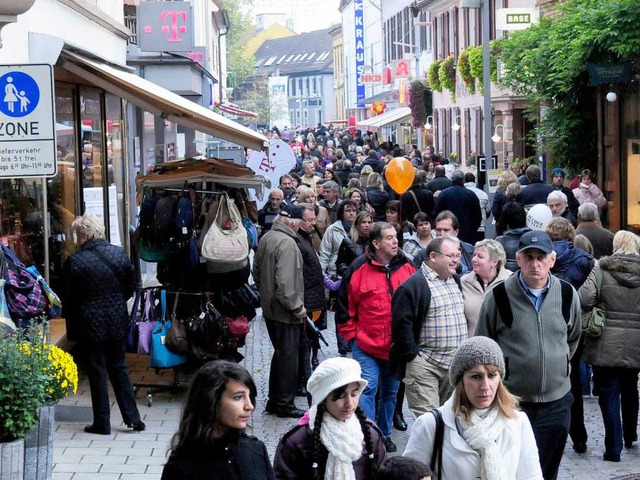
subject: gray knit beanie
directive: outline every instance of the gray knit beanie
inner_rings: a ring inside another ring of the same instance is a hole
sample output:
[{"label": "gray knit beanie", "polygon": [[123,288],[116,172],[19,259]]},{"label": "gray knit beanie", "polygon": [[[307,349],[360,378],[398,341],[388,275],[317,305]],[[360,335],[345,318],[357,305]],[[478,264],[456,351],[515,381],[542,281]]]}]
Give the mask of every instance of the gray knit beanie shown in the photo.
[{"label": "gray knit beanie", "polygon": [[493,340],[487,337],[480,336],[476,336],[463,341],[459,346],[454,355],[449,371],[450,384],[455,387],[461,379],[465,371],[479,364],[488,365],[494,365],[500,369],[501,377],[504,378],[505,374],[505,365],[503,353],[498,344]]}]

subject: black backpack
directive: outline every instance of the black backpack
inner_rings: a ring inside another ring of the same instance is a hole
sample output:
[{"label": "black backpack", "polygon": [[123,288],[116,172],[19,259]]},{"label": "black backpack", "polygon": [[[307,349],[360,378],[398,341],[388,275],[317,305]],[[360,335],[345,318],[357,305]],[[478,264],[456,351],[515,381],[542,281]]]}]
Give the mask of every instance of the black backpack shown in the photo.
[{"label": "black backpack", "polygon": [[148,241],[151,238],[153,229],[156,205],[158,198],[150,189],[146,189],[144,195],[140,210],[138,231],[141,238]]},{"label": "black backpack", "polygon": [[174,199],[170,196],[163,196],[158,199],[155,207],[153,224],[152,228],[151,235],[148,239],[152,244],[163,244],[168,242],[173,232],[174,224]]}]

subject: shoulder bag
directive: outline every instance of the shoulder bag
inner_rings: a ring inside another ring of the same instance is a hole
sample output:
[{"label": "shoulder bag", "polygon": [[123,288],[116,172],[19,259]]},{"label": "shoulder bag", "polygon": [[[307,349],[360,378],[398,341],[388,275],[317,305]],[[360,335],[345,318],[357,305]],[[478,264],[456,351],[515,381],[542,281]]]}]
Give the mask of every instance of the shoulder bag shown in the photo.
[{"label": "shoulder bag", "polygon": [[[248,258],[249,248],[246,229],[244,227],[239,211],[233,202],[225,192],[222,196],[218,204],[216,216],[205,236],[201,248],[202,256],[210,262],[234,263],[243,262]],[[225,211],[228,215],[228,221],[223,220]]]},{"label": "shoulder bag", "polygon": [[179,295],[179,292],[175,292],[175,297],[172,314],[171,315],[171,326],[166,336],[165,343],[168,349],[174,353],[186,355],[189,351],[189,344],[187,336],[187,331],[186,327],[182,321],[177,319],[176,313]]},{"label": "shoulder bag", "polygon": [[443,449],[444,427],[444,423],[441,412],[437,409],[434,409],[430,411],[434,415],[436,422],[436,426],[434,443],[430,466],[433,473],[437,472],[437,479],[442,480],[442,455]]},{"label": "shoulder bag", "polygon": [[153,368],[171,368],[186,363],[187,359],[185,355],[177,354],[169,350],[166,344],[166,338],[172,326],[172,322],[166,319],[166,291],[162,290],[161,298],[162,310],[162,317],[161,321],[157,322],[156,329],[152,332],[151,337],[150,366]]},{"label": "shoulder bag", "polygon": [[585,336],[589,338],[599,338],[602,334],[605,324],[605,311],[599,306],[600,294],[602,283],[602,272],[599,267],[595,267],[596,287],[596,297],[594,305],[591,310],[582,314],[582,331]]}]

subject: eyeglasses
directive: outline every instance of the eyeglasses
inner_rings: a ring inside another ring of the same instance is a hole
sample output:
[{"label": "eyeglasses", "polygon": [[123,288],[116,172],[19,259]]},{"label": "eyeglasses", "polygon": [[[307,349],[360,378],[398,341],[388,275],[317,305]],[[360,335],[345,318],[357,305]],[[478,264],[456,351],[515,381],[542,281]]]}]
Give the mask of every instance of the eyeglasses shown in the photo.
[{"label": "eyeglasses", "polygon": [[458,261],[461,260],[461,254],[446,254],[442,252],[438,251],[434,251],[434,253],[440,254],[445,256],[452,260]]}]

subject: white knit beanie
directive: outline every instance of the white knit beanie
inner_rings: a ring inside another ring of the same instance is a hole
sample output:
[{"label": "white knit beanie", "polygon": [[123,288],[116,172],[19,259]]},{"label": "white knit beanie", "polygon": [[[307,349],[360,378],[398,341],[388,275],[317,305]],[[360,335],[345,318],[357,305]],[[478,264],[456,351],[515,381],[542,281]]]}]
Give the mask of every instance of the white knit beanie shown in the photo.
[{"label": "white knit beanie", "polygon": [[361,368],[359,363],[353,359],[342,357],[334,357],[321,362],[310,377],[307,383],[307,390],[312,396],[313,406],[316,406],[326,399],[331,392],[336,389],[354,382],[359,382],[361,390],[369,383],[361,377]]},{"label": "white knit beanie", "polygon": [[463,376],[464,372],[479,364],[486,365],[493,365],[499,368],[501,376],[504,380],[505,374],[505,364],[502,350],[498,344],[493,340],[487,337],[481,336],[476,336],[463,341],[459,346],[455,353],[449,369],[450,384],[455,387]]}]

